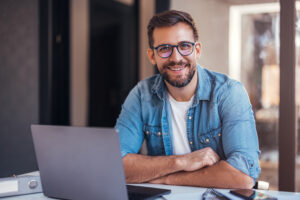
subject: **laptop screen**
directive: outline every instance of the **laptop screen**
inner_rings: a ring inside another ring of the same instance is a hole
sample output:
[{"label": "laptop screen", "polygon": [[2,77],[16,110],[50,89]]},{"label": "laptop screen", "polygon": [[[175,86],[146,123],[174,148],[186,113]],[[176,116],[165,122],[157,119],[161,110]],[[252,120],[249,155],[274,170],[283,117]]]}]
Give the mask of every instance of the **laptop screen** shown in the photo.
[{"label": "laptop screen", "polygon": [[114,129],[110,128],[70,127],[61,126],[33,125],[31,127],[35,150],[42,183],[43,191],[46,196],[67,199],[127,199],[127,195],[123,165],[120,153],[120,149],[118,135]]}]

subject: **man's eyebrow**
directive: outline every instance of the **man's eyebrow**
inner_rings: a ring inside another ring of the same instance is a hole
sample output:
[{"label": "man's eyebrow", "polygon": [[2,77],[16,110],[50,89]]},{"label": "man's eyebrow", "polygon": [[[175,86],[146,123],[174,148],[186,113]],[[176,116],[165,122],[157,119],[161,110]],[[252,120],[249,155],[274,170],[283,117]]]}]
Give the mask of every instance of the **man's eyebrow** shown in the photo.
[{"label": "man's eyebrow", "polygon": [[194,41],[183,40],[185,41],[181,41],[177,44],[188,42],[189,43]]},{"label": "man's eyebrow", "polygon": [[[187,42],[189,43],[193,41],[188,41],[188,40],[180,41],[176,45],[179,44]],[[155,47],[162,46],[162,45],[173,45],[169,43],[163,43],[163,44],[160,44]],[[174,45],[175,45],[175,44]]]},{"label": "man's eyebrow", "polygon": [[165,43],[157,45],[158,46],[166,45],[170,45],[172,44]]}]

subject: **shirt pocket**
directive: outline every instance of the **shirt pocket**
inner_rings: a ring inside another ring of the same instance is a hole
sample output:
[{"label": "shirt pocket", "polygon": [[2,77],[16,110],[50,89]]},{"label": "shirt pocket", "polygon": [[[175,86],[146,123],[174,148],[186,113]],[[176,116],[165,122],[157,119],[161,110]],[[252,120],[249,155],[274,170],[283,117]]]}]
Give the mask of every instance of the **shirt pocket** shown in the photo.
[{"label": "shirt pocket", "polygon": [[165,152],[163,143],[163,139],[161,130],[161,126],[156,126],[144,125],[143,128],[143,130],[146,140],[148,155],[154,155],[152,156],[161,155],[165,155]]},{"label": "shirt pocket", "polygon": [[203,149],[204,148],[209,147],[213,149],[220,157],[221,159],[225,159],[224,150],[223,152],[222,136],[222,132],[221,127],[217,127],[219,128],[212,129],[206,132],[202,133],[199,134],[198,137],[200,143]]}]

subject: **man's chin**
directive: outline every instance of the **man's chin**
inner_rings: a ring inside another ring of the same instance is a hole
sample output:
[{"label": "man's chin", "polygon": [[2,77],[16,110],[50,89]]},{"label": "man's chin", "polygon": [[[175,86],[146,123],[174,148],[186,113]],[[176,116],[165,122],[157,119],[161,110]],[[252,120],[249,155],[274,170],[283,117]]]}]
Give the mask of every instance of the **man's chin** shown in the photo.
[{"label": "man's chin", "polygon": [[181,88],[185,87],[186,86],[190,83],[192,79],[195,74],[195,70],[191,71],[188,72],[190,73],[183,75],[184,74],[178,75],[176,75],[168,73],[165,71],[164,71],[160,73],[165,81],[169,84],[174,87]]},{"label": "man's chin", "polygon": [[189,82],[187,80],[183,81],[178,81],[166,80],[169,84],[173,86],[173,87],[182,88],[189,84]]}]

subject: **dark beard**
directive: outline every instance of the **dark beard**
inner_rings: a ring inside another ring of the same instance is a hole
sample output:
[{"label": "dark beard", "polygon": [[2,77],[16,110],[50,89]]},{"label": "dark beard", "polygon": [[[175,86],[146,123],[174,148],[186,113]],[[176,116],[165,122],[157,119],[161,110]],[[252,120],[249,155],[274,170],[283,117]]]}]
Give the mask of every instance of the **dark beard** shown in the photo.
[{"label": "dark beard", "polygon": [[[177,63],[173,62],[167,63],[162,66],[162,69],[160,73],[163,79],[169,83],[171,85],[175,87],[180,88],[184,87],[190,83],[195,73],[196,66],[193,66],[189,63],[185,63],[181,61]],[[169,67],[171,67],[175,65],[184,66],[190,69],[189,70],[187,77],[184,79],[179,79],[181,77],[178,77],[178,79],[173,80],[172,81],[168,74],[166,70]]]}]

